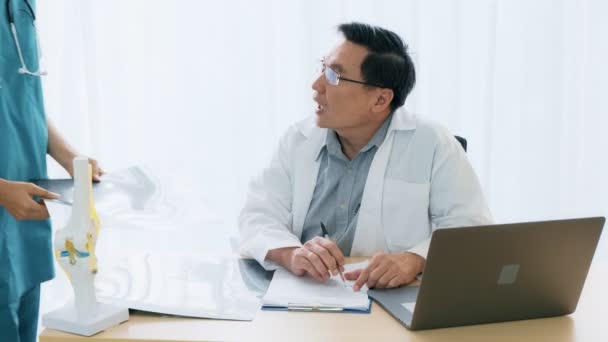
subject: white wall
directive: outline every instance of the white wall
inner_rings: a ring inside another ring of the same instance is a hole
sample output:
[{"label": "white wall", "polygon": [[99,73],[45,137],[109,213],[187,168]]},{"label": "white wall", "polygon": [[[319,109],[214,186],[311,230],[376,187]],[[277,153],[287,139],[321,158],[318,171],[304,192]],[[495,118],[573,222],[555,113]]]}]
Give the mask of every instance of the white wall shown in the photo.
[{"label": "white wall", "polygon": [[[52,0],[38,2],[42,41],[50,74],[44,81],[48,114],[75,146],[99,159],[107,171],[135,164],[147,164],[171,189],[189,199],[201,201],[228,222],[229,229],[243,201],[248,179],[267,161],[281,132],[291,123],[312,113],[311,86],[318,60],[336,41],[335,26],[341,22],[355,20],[377,24],[397,31],[409,44],[418,70],[418,84],[405,107],[437,120],[469,140],[469,156],[480,178],[497,222],[504,222],[590,215],[607,215],[608,163],[606,156],[608,115],[605,92],[608,87],[608,38],[608,2],[564,0],[378,1],[252,1]],[[56,165],[51,165],[51,176],[64,176]]]}]

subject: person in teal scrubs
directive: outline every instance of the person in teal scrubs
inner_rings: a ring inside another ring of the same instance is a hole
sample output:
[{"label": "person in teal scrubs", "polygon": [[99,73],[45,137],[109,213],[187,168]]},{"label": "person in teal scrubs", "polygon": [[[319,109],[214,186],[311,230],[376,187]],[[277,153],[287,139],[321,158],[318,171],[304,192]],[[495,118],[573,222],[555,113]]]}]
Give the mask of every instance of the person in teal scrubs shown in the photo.
[{"label": "person in teal scrubs", "polygon": [[[73,177],[72,160],[78,154],[65,141],[45,116],[39,68],[39,50],[35,25],[35,0],[0,0],[0,221],[0,340],[15,342],[36,342],[39,311],[40,284],[54,276],[50,221],[48,212],[42,200],[58,196],[32,184],[30,180],[47,178],[46,153],[51,155]],[[102,172],[95,160],[90,159],[93,170],[93,178],[98,181]],[[16,40],[10,27],[14,25],[17,36]]]}]

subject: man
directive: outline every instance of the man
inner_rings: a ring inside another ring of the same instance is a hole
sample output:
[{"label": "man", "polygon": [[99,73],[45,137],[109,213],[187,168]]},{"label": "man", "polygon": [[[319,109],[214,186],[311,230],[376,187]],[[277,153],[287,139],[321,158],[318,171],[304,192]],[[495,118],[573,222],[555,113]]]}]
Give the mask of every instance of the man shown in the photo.
[{"label": "man", "polygon": [[[270,165],[251,184],[247,199],[239,220],[243,254],[254,258],[268,270],[281,265],[297,275],[308,275],[323,282],[343,268],[344,256],[373,256],[367,268],[344,274],[346,278],[355,281],[353,288],[358,291],[363,285],[377,288],[398,287],[409,283],[423,271],[431,233],[434,227],[455,227],[491,223],[491,218],[478,181],[465,153],[453,135],[443,128],[401,109],[415,82],[414,66],[400,37],[391,31],[359,23],[340,24],[338,31],[345,37],[323,61],[322,72],[313,84],[314,99],[318,104],[315,116],[293,125],[282,138]],[[320,222],[324,222],[329,232],[329,240],[321,236]]]},{"label": "man", "polygon": [[[35,5],[24,0],[8,0],[0,8],[0,126],[0,340],[16,342],[37,341],[40,283],[54,277],[49,216],[42,199],[56,198],[58,196],[27,182],[30,180],[47,178],[46,157],[47,152],[73,177],[72,160],[77,154],[64,140],[51,123],[47,123],[44,111],[38,59],[39,54],[33,23]],[[98,181],[102,171],[91,158],[94,179]],[[11,28],[12,23],[15,28],[17,39],[12,35]],[[19,51],[23,57],[23,63],[19,57]]]}]

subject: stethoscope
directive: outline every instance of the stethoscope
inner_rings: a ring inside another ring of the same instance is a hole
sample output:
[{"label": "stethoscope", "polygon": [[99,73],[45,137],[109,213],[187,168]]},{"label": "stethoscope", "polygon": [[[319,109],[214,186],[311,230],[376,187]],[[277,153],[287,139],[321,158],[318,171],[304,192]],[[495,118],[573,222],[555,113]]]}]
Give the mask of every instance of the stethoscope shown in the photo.
[{"label": "stethoscope", "polygon": [[[6,0],[6,9],[9,23],[18,54],[20,60],[21,66],[18,70],[18,73],[21,74],[35,76],[40,76],[47,75],[47,71],[41,70],[40,64],[37,71],[30,71],[25,64],[21,48],[18,37],[11,6],[11,0]],[[36,18],[33,9],[28,0],[23,0],[25,3],[30,14],[32,18],[32,23],[35,32],[36,46],[38,54],[39,65],[42,58],[42,54],[40,45],[38,37],[38,31],[36,25]]]}]

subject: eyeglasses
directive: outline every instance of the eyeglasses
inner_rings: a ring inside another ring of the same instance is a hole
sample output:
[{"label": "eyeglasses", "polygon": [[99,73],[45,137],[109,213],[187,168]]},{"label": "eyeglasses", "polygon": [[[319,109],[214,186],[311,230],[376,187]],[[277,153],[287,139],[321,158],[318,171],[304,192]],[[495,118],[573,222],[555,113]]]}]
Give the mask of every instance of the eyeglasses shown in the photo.
[{"label": "eyeglasses", "polygon": [[376,87],[382,88],[386,88],[385,86],[373,83],[355,80],[343,77],[337,72],[325,64],[325,60],[323,58],[321,61],[321,72],[323,73],[328,84],[335,86],[339,85],[340,81],[346,81],[359,84]]},{"label": "eyeglasses", "polygon": [[[23,74],[34,76],[40,76],[48,74],[39,66],[37,71],[30,71],[25,64],[25,63],[15,24],[13,12],[11,6],[11,0],[6,0],[6,10],[8,19],[19,58],[20,60],[21,66],[18,70],[18,73]],[[38,37],[38,33],[36,25],[36,18],[33,9],[28,0],[24,0],[28,12],[32,19],[32,24],[34,28],[35,34],[36,43],[36,47],[38,54],[38,63],[40,64],[42,58],[42,54],[40,45]]]}]

